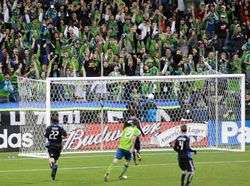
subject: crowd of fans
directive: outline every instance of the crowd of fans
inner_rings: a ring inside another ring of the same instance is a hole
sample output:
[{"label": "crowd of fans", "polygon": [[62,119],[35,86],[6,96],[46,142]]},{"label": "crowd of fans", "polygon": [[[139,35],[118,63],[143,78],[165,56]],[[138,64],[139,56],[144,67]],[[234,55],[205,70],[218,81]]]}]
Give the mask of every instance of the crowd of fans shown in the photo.
[{"label": "crowd of fans", "polygon": [[178,75],[199,74],[209,71],[215,71],[223,73],[243,73],[250,74],[250,1],[244,0],[110,0],[1,0],[0,5],[0,96],[8,94],[11,101],[16,101],[16,77],[20,76],[43,80],[47,77],[64,77],[85,76],[89,77],[98,76],[133,76]]}]

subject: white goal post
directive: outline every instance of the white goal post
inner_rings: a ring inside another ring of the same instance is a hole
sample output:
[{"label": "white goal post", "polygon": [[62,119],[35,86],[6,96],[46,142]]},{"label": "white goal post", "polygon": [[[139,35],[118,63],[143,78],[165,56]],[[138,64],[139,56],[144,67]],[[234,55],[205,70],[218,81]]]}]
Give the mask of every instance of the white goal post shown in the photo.
[{"label": "white goal post", "polygon": [[32,143],[29,147],[25,146],[20,148],[20,155],[27,156],[40,156],[45,154],[45,140],[43,136],[46,126],[50,125],[50,119],[52,115],[58,116],[59,123],[64,126],[68,133],[68,137],[64,141],[63,153],[100,152],[113,151],[117,146],[122,129],[124,120],[128,117],[131,109],[135,109],[142,125],[145,136],[140,138],[143,150],[164,150],[171,149],[168,144],[172,141],[179,135],[179,126],[185,123],[188,127],[188,135],[190,135],[192,140],[192,146],[198,149],[212,150],[245,151],[245,76],[241,74],[217,74],[213,75],[164,76],[98,77],[80,77],[48,78],[45,80],[36,80],[18,77],[18,87],[20,99],[19,106],[20,111],[25,112],[25,125],[20,126],[20,133],[30,133],[32,138]]}]

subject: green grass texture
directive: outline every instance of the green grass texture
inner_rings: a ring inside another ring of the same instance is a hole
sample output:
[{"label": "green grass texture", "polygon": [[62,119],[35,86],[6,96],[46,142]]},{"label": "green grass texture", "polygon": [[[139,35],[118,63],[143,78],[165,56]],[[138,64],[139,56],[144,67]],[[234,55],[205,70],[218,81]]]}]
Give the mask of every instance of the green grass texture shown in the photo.
[{"label": "green grass texture", "polygon": [[[107,167],[109,166],[114,156],[114,153],[85,154],[80,154],[62,155],[59,161],[58,173],[55,182],[50,179],[50,170],[47,159],[21,157],[17,157],[17,153],[0,153],[0,186],[180,186],[180,176],[181,172],[178,166],[176,153],[172,152],[142,152],[142,160],[136,167],[132,161],[127,173],[128,180],[119,180],[118,177],[122,169],[124,161],[122,160],[113,168],[110,177],[109,182],[105,183],[103,178]],[[200,151],[193,157],[196,169],[194,177],[191,186],[250,186],[250,149],[243,152]]]}]

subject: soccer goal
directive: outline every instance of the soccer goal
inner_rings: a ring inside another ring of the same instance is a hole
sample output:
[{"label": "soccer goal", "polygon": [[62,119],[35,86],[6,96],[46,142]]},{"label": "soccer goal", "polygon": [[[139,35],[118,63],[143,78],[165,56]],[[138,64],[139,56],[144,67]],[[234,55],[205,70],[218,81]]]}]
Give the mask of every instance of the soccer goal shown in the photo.
[{"label": "soccer goal", "polygon": [[46,126],[50,125],[50,121],[51,115],[56,115],[60,124],[64,126],[68,133],[68,137],[64,141],[63,153],[96,152],[113,151],[117,146],[118,141],[122,131],[124,120],[129,117],[131,109],[135,109],[142,126],[145,136],[141,137],[142,148],[145,150],[164,150],[171,149],[168,144],[172,141],[179,135],[179,126],[185,123],[188,127],[188,134],[191,138],[192,146],[199,149],[212,150],[241,151],[245,151],[245,76],[237,74],[233,75],[227,75],[218,74],[214,75],[165,76],[153,77],[127,77],[51,78],[44,80],[36,80],[24,78],[19,78],[18,81],[20,100],[19,106],[21,111],[25,112],[25,125],[20,126],[21,133],[31,133],[33,143],[31,147],[24,147],[20,148],[20,155],[31,156],[40,156],[45,154],[45,140],[43,136]]}]

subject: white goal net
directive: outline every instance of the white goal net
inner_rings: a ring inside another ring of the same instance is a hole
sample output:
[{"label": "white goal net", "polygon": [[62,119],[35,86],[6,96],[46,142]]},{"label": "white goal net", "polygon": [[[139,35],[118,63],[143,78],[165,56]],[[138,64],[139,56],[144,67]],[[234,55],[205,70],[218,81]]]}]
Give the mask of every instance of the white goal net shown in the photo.
[{"label": "white goal net", "polygon": [[25,112],[25,125],[19,127],[22,133],[31,133],[33,142],[31,147],[27,148],[20,148],[20,154],[28,156],[39,156],[45,153],[45,140],[43,136],[46,126],[50,125],[50,121],[51,115],[57,115],[60,124],[64,126],[68,133],[68,137],[64,141],[63,153],[112,151],[116,148],[120,137],[124,121],[130,114],[131,109],[136,109],[138,117],[141,121],[142,126],[145,136],[141,137],[142,148],[146,150],[163,150],[170,149],[169,144],[172,141],[179,135],[179,126],[185,123],[188,127],[188,133],[191,137],[193,147],[201,149],[214,150],[245,151],[245,107],[244,103],[245,85],[245,79],[244,75],[200,75],[198,76],[177,76],[143,77],[109,77],[87,78],[49,78],[43,81],[23,78],[19,78],[18,82],[20,99],[19,107],[21,111]]}]

